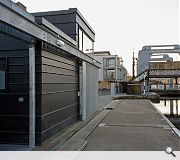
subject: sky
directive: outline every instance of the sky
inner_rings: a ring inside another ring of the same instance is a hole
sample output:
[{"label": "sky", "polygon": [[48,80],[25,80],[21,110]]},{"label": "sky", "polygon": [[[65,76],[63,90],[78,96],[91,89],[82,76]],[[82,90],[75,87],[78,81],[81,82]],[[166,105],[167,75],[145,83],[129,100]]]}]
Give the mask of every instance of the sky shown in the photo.
[{"label": "sky", "polygon": [[112,55],[117,55],[122,56],[124,61],[124,65],[127,69],[130,74],[132,73],[132,54],[134,50],[135,56],[138,57],[138,51],[141,50],[144,45],[156,45],[175,44],[179,44],[179,35],[180,37],[179,28],[180,27],[179,20],[179,0],[12,0],[16,2],[19,1],[24,4],[27,8],[27,12],[37,12],[44,11],[61,10],[71,8],[78,8],[85,18],[89,23],[94,30],[96,34],[95,43],[95,51],[110,51]]}]

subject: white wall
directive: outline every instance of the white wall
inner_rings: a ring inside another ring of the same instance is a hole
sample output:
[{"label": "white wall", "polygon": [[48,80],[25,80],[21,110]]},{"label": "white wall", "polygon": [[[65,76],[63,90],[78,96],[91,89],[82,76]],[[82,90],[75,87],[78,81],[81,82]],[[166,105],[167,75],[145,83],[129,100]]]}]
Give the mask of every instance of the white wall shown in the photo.
[{"label": "white wall", "polygon": [[80,68],[80,113],[83,121],[84,120],[86,119],[95,112],[97,111],[98,105],[98,68],[86,62],[82,62],[82,66]]},{"label": "white wall", "polygon": [[86,73],[87,71],[86,80],[87,80],[86,85],[86,103],[87,107],[86,112],[86,117],[88,117],[96,111],[97,111],[98,103],[98,68],[88,63],[86,63]]}]

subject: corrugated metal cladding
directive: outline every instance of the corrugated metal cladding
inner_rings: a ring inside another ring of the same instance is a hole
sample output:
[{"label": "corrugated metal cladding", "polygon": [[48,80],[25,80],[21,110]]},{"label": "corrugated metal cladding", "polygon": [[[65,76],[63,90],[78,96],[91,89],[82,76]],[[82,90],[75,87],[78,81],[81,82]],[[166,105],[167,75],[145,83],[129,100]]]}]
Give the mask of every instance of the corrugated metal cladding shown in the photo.
[{"label": "corrugated metal cladding", "polygon": [[28,45],[24,43],[5,36],[4,35],[0,35],[0,58],[2,58],[6,59],[7,66],[6,69],[7,75],[6,92],[2,94],[1,92],[0,97],[0,143],[28,143],[29,121],[29,100],[28,102],[29,96],[28,92],[29,82],[29,73],[28,50]]},{"label": "corrugated metal cladding", "polygon": [[[79,68],[78,61],[73,57],[62,51],[47,45],[42,45],[41,41],[36,44],[36,55],[35,59],[36,63],[35,70],[36,68],[36,144],[41,144],[72,123],[78,121],[79,115],[79,99],[78,95],[79,87]],[[2,35],[0,35],[0,59],[4,58],[7,62],[7,85],[5,93],[0,93],[0,143],[10,143],[27,144],[29,140],[29,56],[29,48],[28,44],[22,42]]]}]

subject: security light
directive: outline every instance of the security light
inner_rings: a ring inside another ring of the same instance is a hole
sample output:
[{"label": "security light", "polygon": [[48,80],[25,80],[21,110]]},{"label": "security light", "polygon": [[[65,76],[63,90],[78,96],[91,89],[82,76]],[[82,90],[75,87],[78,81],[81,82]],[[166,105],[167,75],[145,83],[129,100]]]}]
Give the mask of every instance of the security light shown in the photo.
[{"label": "security light", "polygon": [[64,44],[64,42],[58,39],[56,42],[57,45],[59,46],[63,46]]}]

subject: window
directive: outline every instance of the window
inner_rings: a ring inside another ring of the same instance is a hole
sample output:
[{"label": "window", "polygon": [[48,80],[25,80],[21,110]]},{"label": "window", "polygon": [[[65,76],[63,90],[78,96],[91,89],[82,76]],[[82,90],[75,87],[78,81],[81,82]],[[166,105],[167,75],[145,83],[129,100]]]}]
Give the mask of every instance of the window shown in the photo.
[{"label": "window", "polygon": [[114,58],[110,58],[109,60],[108,58],[108,67],[115,67],[115,59]]},{"label": "window", "polygon": [[93,41],[87,36],[83,30],[79,27],[78,43],[79,49],[80,50],[84,52],[85,53],[93,53],[94,48],[93,43]]},{"label": "window", "polygon": [[105,80],[106,78],[109,79],[114,79],[115,77],[115,70],[106,70],[105,75]]},{"label": "window", "polygon": [[5,85],[6,75],[6,60],[4,59],[0,59],[0,92],[4,91],[6,89]]},{"label": "window", "polygon": [[86,53],[92,53],[93,51],[93,43],[88,36],[85,35],[87,34],[83,34],[83,52]]},{"label": "window", "polygon": [[108,67],[112,68],[113,67],[114,69],[115,65],[115,58],[104,58],[104,67]]},{"label": "window", "polygon": [[82,52],[83,48],[83,33],[81,29],[79,27],[79,50],[81,50]]}]

